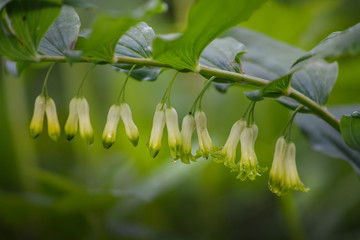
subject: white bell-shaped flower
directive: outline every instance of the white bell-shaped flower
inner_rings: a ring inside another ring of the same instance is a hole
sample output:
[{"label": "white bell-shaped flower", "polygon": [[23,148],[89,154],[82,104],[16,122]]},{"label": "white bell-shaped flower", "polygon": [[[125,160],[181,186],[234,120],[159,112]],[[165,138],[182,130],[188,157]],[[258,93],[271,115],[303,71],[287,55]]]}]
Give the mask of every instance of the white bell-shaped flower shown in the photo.
[{"label": "white bell-shaped flower", "polygon": [[166,104],[162,103],[159,103],[156,108],[153,120],[153,123],[149,141],[148,146],[150,154],[153,158],[156,157],[160,150],[161,149],[163,132],[165,125],[165,114]]},{"label": "white bell-shaped flower", "polygon": [[94,140],[94,134],[90,119],[90,111],[88,103],[86,99],[82,97],[78,99],[77,104],[77,109],[79,120],[79,124],[80,136],[85,139],[87,144],[92,144]]},{"label": "white bell-shaped flower", "polygon": [[69,115],[66,122],[64,129],[66,140],[69,141],[74,138],[77,133],[78,129],[78,120],[77,103],[79,99],[76,97],[75,97],[71,99],[69,106]]},{"label": "white bell-shaped flower", "polygon": [[192,134],[195,128],[195,120],[193,115],[191,114],[187,114],[184,118],[182,122],[182,127],[181,131],[182,139],[181,158],[181,161],[185,163],[190,163],[190,161],[195,161],[195,157],[192,155],[191,151],[192,147],[191,144]]},{"label": "white bell-shaped flower", "polygon": [[168,142],[171,154],[172,154],[174,160],[179,159],[180,157],[180,153],[182,142],[182,137],[179,129],[178,120],[178,116],[176,111],[173,107],[169,106],[170,107],[165,110],[165,115],[167,131],[168,133]]},{"label": "white bell-shaped flower", "polygon": [[60,130],[60,125],[58,119],[55,102],[54,101],[52,98],[48,97],[46,99],[45,110],[47,118],[48,130],[48,135],[55,141],[57,141],[60,135],[61,129]]},{"label": "white bell-shaped flower", "polygon": [[206,116],[204,112],[200,110],[199,110],[195,112],[195,120],[198,138],[199,145],[199,149],[197,152],[197,156],[203,156],[204,158],[208,158],[210,154],[213,154],[214,150],[215,149],[209,134],[206,126],[207,124],[207,120]]},{"label": "white bell-shaped flower", "polygon": [[112,105],[109,110],[107,117],[107,119],[104,130],[102,136],[102,141],[104,148],[108,149],[109,148],[113,145],[116,139],[116,135],[118,123],[120,119],[120,113],[121,109],[119,105]]},{"label": "white bell-shaped flower", "polygon": [[33,138],[35,138],[39,136],[43,129],[43,125],[45,110],[46,100],[44,96],[42,95],[38,95],[35,101],[34,108],[34,110],[31,122],[30,123],[29,129],[30,135]]},{"label": "white bell-shaped flower", "polygon": [[130,108],[128,104],[124,103],[123,102],[120,106],[120,112],[121,118],[123,122],[125,127],[125,131],[128,138],[132,143],[135,146],[137,146],[139,139],[139,133],[138,129],[133,121],[132,117],[132,113]]}]

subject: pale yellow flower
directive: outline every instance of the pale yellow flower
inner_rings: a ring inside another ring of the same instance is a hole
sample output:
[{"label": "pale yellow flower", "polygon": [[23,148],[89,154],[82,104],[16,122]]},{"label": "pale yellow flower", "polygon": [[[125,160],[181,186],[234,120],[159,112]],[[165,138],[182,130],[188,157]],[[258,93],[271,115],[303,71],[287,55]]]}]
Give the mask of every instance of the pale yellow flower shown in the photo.
[{"label": "pale yellow flower", "polygon": [[195,120],[198,138],[199,145],[199,149],[197,152],[197,156],[203,156],[204,158],[208,158],[210,154],[214,153],[215,148],[210,137],[206,126],[207,124],[207,120],[206,116],[204,112],[200,110],[199,110],[195,112]]},{"label": "pale yellow flower", "polygon": [[280,196],[285,194],[290,190],[306,192],[310,189],[306,188],[300,179],[297,171],[295,158],[296,152],[295,144],[292,142],[287,142],[283,136],[277,140],[275,150],[274,157],[271,170],[269,176],[269,189],[274,193]]},{"label": "pale yellow flower", "polygon": [[253,122],[253,124],[244,128],[240,136],[241,150],[241,159],[239,164],[239,168],[240,174],[236,177],[243,181],[247,178],[251,180],[255,180],[256,176],[260,176],[260,172],[267,170],[260,168],[254,148],[255,142],[258,134],[258,130],[257,126]]},{"label": "pale yellow flower", "polygon": [[48,130],[48,135],[55,141],[57,141],[60,135],[61,129],[60,131],[60,126],[57,115],[56,107],[55,103],[52,98],[47,97],[46,99],[45,110],[47,118]]},{"label": "pale yellow flower", "polygon": [[171,153],[174,159],[175,160],[179,158],[180,157],[180,153],[182,142],[182,137],[179,129],[178,120],[178,116],[176,111],[173,107],[169,106],[170,107],[165,110],[166,128],[167,126],[168,138],[168,142],[170,150]]},{"label": "pale yellow flower", "polygon": [[125,127],[125,131],[128,138],[132,143],[135,146],[137,146],[139,138],[139,133],[138,129],[133,121],[132,117],[132,113],[130,108],[128,104],[124,103],[123,102],[120,106],[120,112],[121,118],[123,122]]},{"label": "pale yellow flower", "polygon": [[120,113],[121,109],[119,105],[112,105],[109,110],[107,117],[107,119],[104,130],[102,136],[102,142],[104,147],[106,148],[110,148],[114,143],[116,139],[116,135],[118,123],[120,119]]},{"label": "pale yellow flower", "polygon": [[228,138],[224,146],[221,151],[221,155],[224,160],[224,165],[234,170],[238,167],[237,166],[235,162],[237,145],[239,144],[241,134],[246,125],[246,122],[242,119],[235,122],[232,127]]},{"label": "pale yellow flower", "polygon": [[39,136],[43,129],[43,125],[45,110],[46,100],[44,96],[42,95],[38,95],[35,101],[34,108],[33,116],[29,127],[30,136],[33,138],[35,138]]},{"label": "pale yellow flower", "polygon": [[193,115],[191,114],[187,114],[184,118],[182,122],[182,127],[181,131],[182,139],[181,158],[181,161],[185,163],[190,163],[190,160],[195,162],[195,157],[192,155],[191,150],[191,144],[192,134],[195,128],[195,120]]},{"label": "pale yellow flower", "polygon": [[76,97],[75,97],[71,99],[69,106],[69,115],[64,128],[65,135],[67,140],[69,141],[74,138],[78,130],[78,120],[77,103],[79,99]]},{"label": "pale yellow flower", "polygon": [[94,140],[94,136],[93,129],[91,125],[90,116],[90,111],[88,103],[85,98],[79,98],[77,102],[77,109],[79,120],[79,124],[80,136],[85,139],[87,144],[92,144]]},{"label": "pale yellow flower", "polygon": [[156,108],[155,114],[154,115],[152,128],[148,145],[149,150],[150,154],[153,158],[158,154],[161,148],[162,142],[163,130],[165,126],[165,114],[166,104],[162,103],[159,103]]}]

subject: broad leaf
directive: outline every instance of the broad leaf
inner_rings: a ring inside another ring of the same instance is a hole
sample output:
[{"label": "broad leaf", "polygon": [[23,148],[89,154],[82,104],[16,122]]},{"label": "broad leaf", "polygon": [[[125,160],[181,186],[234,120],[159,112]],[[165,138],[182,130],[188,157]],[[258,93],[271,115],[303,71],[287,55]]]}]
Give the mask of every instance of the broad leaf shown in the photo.
[{"label": "broad leaf", "polygon": [[[358,174],[360,174],[360,152],[354,150],[349,147],[344,141],[340,133],[329,125],[327,124],[321,119],[313,115],[307,114],[299,114],[296,118],[296,123],[300,128],[307,136],[313,149],[321,152],[329,156],[342,159],[348,161],[353,167]],[[344,114],[350,112],[354,111],[354,109],[359,109],[359,106],[351,106],[347,105],[347,106],[332,107],[328,109],[333,113],[339,118]]]},{"label": "broad leaf", "polygon": [[[142,22],[134,26],[129,29],[120,39],[117,43],[115,50],[115,55],[120,56],[138,58],[151,58],[152,48],[152,44],[155,37],[155,33],[152,28],[145,23],[146,22]],[[131,77],[143,81],[149,81],[156,80],[159,74],[160,74],[161,68],[157,67],[143,67],[134,69],[131,73]],[[133,65],[131,64],[122,64],[118,63],[113,65],[119,70],[126,73],[129,73],[129,71]]]},{"label": "broad leaf", "polygon": [[50,26],[59,14],[61,6],[61,0],[35,0],[31,1],[23,0],[13,0],[6,5],[1,11],[0,28],[0,54],[5,56],[12,60],[19,61],[31,60],[29,61],[37,60],[37,50],[41,40]]},{"label": "broad leaf", "polygon": [[353,114],[349,115],[342,115],[340,123],[341,131],[343,138],[347,145],[354,149],[358,151],[360,151],[360,113],[358,112],[354,112]]},{"label": "broad leaf", "polygon": [[[271,38],[256,32],[242,28],[234,28],[224,35],[231,36],[244,44],[247,49],[247,53],[241,56],[242,69],[244,73],[270,80],[274,80],[292,73],[290,70],[291,64],[300,56],[304,54],[304,51],[298,48]],[[304,67],[304,68],[294,73],[291,82],[291,86],[318,103],[322,105],[326,104],[327,99],[337,78],[338,71],[338,67],[337,63],[330,64],[322,60],[318,60],[312,64]],[[293,100],[282,96],[278,101],[292,109],[296,108],[299,104]]]},{"label": "broad leaf", "polygon": [[[241,73],[241,64],[239,59],[241,55],[246,52],[245,47],[243,44],[231,37],[227,37],[225,38],[217,38],[207,46],[201,55],[199,62],[202,65],[218,69],[234,72]],[[215,79],[214,84],[217,89],[221,91],[225,91],[230,84],[224,83],[225,82],[229,82],[225,79]],[[213,76],[211,76],[204,76],[209,78]]]},{"label": "broad leaf", "polygon": [[293,68],[296,69],[300,68],[315,60],[320,59],[335,60],[344,56],[354,56],[360,53],[360,22],[354,26],[340,32],[333,32],[307,53],[302,56],[294,63]]},{"label": "broad leaf", "polygon": [[92,28],[92,32],[88,40],[84,42],[83,55],[91,60],[99,62],[114,62],[114,58],[115,48],[118,41],[121,36],[132,26],[144,19],[153,14],[160,13],[165,9],[164,4],[159,0],[154,0],[147,3],[146,6],[142,7],[130,14],[126,16],[114,16],[102,14],[99,14]]},{"label": "broad leaf", "polygon": [[72,7],[68,6],[63,6],[61,12],[59,16],[52,25],[47,32],[41,42],[39,48],[39,52],[45,55],[52,56],[65,56],[71,49],[72,51],[74,47],[79,34],[80,24],[80,19],[76,12]]},{"label": "broad leaf", "polygon": [[186,29],[180,34],[172,38],[156,38],[154,42],[154,58],[159,61],[167,63],[180,70],[196,70],[200,56],[206,46],[222,33],[241,22],[247,20],[255,10],[259,8],[264,1],[262,0],[225,0],[221,1],[215,0],[199,0],[194,3],[190,10]]}]

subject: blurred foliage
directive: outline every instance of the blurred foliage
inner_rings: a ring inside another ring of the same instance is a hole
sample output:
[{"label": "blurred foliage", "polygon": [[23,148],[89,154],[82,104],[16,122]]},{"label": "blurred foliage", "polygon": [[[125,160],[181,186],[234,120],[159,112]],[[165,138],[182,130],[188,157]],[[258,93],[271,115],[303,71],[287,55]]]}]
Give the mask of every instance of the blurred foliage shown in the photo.
[{"label": "blurred foliage", "polygon": [[[115,71],[112,67],[99,65],[91,73],[85,84],[84,92],[89,103],[95,135],[95,144],[89,147],[77,136],[70,142],[66,142],[64,136],[57,142],[53,142],[44,131],[35,141],[29,138],[28,131],[34,100],[41,90],[46,69],[35,66],[23,73],[20,78],[13,78],[1,69],[0,82],[0,148],[1,152],[0,169],[0,239],[201,239],[299,239],[303,237],[311,239],[359,239],[360,194],[358,178],[348,163],[326,157],[311,150],[307,141],[298,129],[294,129],[293,138],[297,147],[297,162],[300,176],[305,184],[311,188],[309,194],[294,193],[279,199],[267,189],[268,172],[253,182],[241,182],[222,165],[203,159],[189,165],[171,162],[165,135],[162,149],[156,159],[150,158],[146,145],[152,124],[153,113],[174,71],[163,72],[157,81],[151,82],[129,81],[126,92],[126,99],[133,112],[134,120],[140,131],[140,143],[135,149],[127,139],[122,125],[119,126],[117,141],[110,150],[103,149],[100,140],[108,109],[114,102],[126,75]],[[242,25],[308,50],[331,32],[344,29],[360,21],[358,0],[278,0],[269,1]],[[248,103],[240,87],[231,87],[225,95],[212,88],[207,92],[203,101],[203,108],[208,117],[208,128],[216,145],[223,145],[232,125],[242,114]],[[259,128],[259,136],[256,145],[259,162],[270,168],[276,139],[281,134],[290,112],[274,101],[265,101],[258,104],[255,118]],[[63,127],[67,117],[69,100],[74,96],[82,78],[91,64],[57,64],[49,80],[49,94],[56,101],[60,123]],[[349,103],[358,102],[360,61],[359,57],[339,61],[339,78],[329,98],[329,103]],[[177,110],[180,118],[185,115],[202,87],[203,79],[193,74],[179,74],[172,90],[172,103]],[[158,33],[178,31],[183,28],[190,0],[168,0],[169,12],[150,19],[149,24]],[[101,7],[117,11],[133,9],[145,1],[121,0],[101,0]],[[89,26],[94,16],[92,10],[78,9],[84,27]]]}]

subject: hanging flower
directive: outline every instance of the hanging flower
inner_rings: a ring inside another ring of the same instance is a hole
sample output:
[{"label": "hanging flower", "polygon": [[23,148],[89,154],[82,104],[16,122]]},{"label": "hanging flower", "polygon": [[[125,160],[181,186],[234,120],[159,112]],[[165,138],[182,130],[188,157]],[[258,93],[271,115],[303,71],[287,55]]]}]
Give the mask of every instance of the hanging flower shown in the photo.
[{"label": "hanging flower", "polygon": [[159,103],[156,108],[155,114],[154,115],[152,128],[148,145],[149,150],[150,154],[153,158],[156,157],[159,152],[160,151],[162,142],[163,130],[165,126],[165,112],[166,104],[162,103]]},{"label": "hanging flower", "polygon": [[179,129],[178,122],[178,116],[176,111],[173,107],[169,106],[170,107],[165,110],[165,117],[168,135],[168,142],[171,154],[172,154],[174,160],[178,159],[180,157],[180,153],[182,142],[182,137]]},{"label": "hanging flower", "polygon": [[46,100],[44,96],[42,95],[38,95],[35,101],[34,108],[33,116],[31,121],[29,129],[30,135],[33,138],[35,138],[39,136],[43,129],[43,123],[45,111]]},{"label": "hanging flower", "polygon": [[46,99],[45,110],[47,118],[48,130],[48,135],[55,141],[57,141],[60,135],[61,129],[60,131],[60,126],[57,115],[55,102],[54,101],[52,98],[47,97]]},{"label": "hanging flower", "polygon": [[109,148],[113,145],[116,139],[116,134],[118,123],[120,119],[120,115],[121,109],[119,105],[112,105],[109,110],[107,117],[107,119],[104,130],[102,136],[102,141],[104,148],[108,149]]},{"label": "hanging flower", "polygon": [[237,177],[241,180],[246,180],[246,178],[251,180],[255,180],[256,176],[260,176],[260,172],[266,171],[266,167],[265,169],[260,168],[254,148],[255,143],[258,133],[258,129],[255,123],[251,125],[245,127],[240,136],[241,150],[241,159],[239,164],[240,166],[239,170],[240,172]]},{"label": "hanging flower", "polygon": [[91,125],[89,107],[88,103],[86,99],[82,97],[77,100],[77,109],[79,121],[79,125],[80,135],[83,139],[85,139],[87,144],[92,144],[94,140],[94,135],[93,130]]},{"label": "hanging flower", "polygon": [[198,157],[202,156],[207,159],[211,153],[212,154],[214,152],[215,148],[210,137],[206,126],[207,124],[207,120],[206,116],[204,112],[200,110],[199,110],[195,112],[195,120],[198,138],[199,146],[196,157]]},{"label": "hanging flower", "polygon": [[191,159],[191,161],[195,161],[195,157],[192,155],[191,150],[191,144],[192,134],[195,128],[195,121],[194,116],[190,113],[184,117],[184,118],[182,122],[182,128],[181,132],[182,138],[181,159],[182,162],[189,164]]},{"label": "hanging flower", "polygon": [[78,130],[78,119],[77,106],[78,98],[75,97],[71,99],[69,106],[69,115],[64,128],[65,136],[67,141],[69,141],[74,138]]},{"label": "hanging flower", "polygon": [[246,122],[242,119],[237,121],[236,121],[232,127],[228,138],[224,146],[221,151],[221,156],[224,160],[224,165],[232,169],[233,170],[238,170],[236,163],[235,165],[236,151],[237,146],[239,143],[241,134],[246,125]]},{"label": "hanging flower", "polygon": [[280,196],[285,194],[290,190],[308,192],[310,188],[306,188],[299,178],[296,166],[295,156],[296,152],[295,144],[292,142],[286,142],[285,138],[282,136],[277,140],[276,144],[273,162],[272,165],[269,176],[269,189],[274,193]]},{"label": "hanging flower", "polygon": [[128,104],[124,103],[120,105],[120,112],[121,118],[123,122],[125,127],[125,131],[128,138],[132,143],[135,146],[137,146],[139,138],[139,132],[136,126],[133,121],[132,117],[132,113],[130,108]]}]

